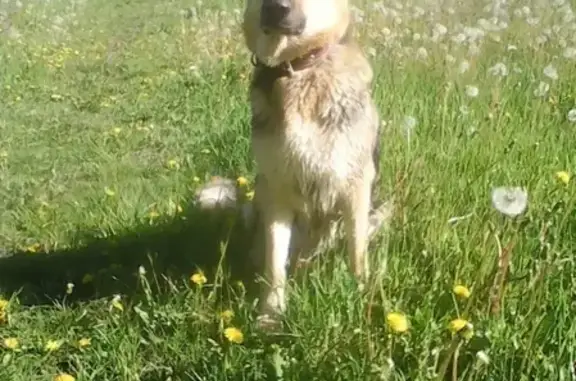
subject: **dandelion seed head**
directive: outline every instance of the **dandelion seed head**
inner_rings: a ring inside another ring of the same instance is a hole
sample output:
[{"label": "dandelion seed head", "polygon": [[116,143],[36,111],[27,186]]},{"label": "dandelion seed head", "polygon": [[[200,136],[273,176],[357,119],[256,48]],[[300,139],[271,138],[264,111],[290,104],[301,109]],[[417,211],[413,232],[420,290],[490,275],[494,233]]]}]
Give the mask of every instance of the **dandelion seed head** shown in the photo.
[{"label": "dandelion seed head", "polygon": [[534,95],[538,97],[543,97],[547,95],[549,91],[550,87],[550,85],[546,82],[540,81],[537,88],[534,91]]},{"label": "dandelion seed head", "polygon": [[548,64],[543,70],[544,75],[549,78],[553,80],[557,80],[559,77],[557,70],[552,64]]},{"label": "dandelion seed head", "polygon": [[465,91],[466,95],[472,98],[474,98],[478,96],[479,94],[479,90],[476,86],[468,85],[465,87]]},{"label": "dandelion seed head", "polygon": [[527,17],[526,19],[526,23],[531,26],[536,26],[540,23],[540,19],[537,17]]},{"label": "dandelion seed head", "polygon": [[425,60],[428,58],[428,54],[427,50],[423,47],[419,47],[416,52],[416,58],[420,60]]},{"label": "dandelion seed head", "polygon": [[504,77],[508,75],[508,69],[507,67],[504,63],[500,62],[493,66],[488,69],[488,73],[491,75],[499,77]]},{"label": "dandelion seed head", "polygon": [[572,60],[572,59],[576,59],[576,47],[566,47],[563,52],[562,54],[564,58]]},{"label": "dandelion seed head", "polygon": [[476,353],[476,357],[479,363],[484,365],[488,365],[490,363],[490,359],[486,352],[484,351],[479,351]]},{"label": "dandelion seed head", "polygon": [[407,116],[404,118],[403,125],[403,130],[406,135],[410,135],[414,130],[417,124],[417,121],[415,117],[411,116]]},{"label": "dandelion seed head", "polygon": [[523,213],[526,209],[528,205],[528,193],[524,188],[518,187],[497,187],[492,190],[491,198],[493,207],[501,213],[510,217],[515,217]]},{"label": "dandelion seed head", "polygon": [[463,33],[459,33],[453,37],[452,40],[455,43],[459,45],[463,44],[466,40],[467,38],[465,34]]}]

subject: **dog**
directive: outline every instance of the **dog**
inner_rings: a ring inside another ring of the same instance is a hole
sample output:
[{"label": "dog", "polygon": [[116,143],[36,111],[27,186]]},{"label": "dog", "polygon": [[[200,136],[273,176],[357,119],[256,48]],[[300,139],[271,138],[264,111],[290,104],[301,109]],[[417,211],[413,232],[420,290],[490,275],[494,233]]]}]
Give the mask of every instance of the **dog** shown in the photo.
[{"label": "dog", "polygon": [[261,321],[274,320],[286,310],[285,284],[287,276],[286,269],[295,222],[309,228],[298,250],[306,252],[314,248],[329,233],[332,222],[342,217],[351,269],[361,288],[370,274],[367,248],[369,240],[370,212],[373,207],[372,197],[379,170],[380,132],[379,114],[371,93],[373,74],[372,67],[359,47],[353,40],[351,30],[351,14],[347,0],[246,0],[242,26],[245,43],[253,58],[254,67],[249,91],[251,108],[251,146],[257,169],[254,205],[261,222],[264,250],[264,276],[266,281],[261,294],[259,312]]}]

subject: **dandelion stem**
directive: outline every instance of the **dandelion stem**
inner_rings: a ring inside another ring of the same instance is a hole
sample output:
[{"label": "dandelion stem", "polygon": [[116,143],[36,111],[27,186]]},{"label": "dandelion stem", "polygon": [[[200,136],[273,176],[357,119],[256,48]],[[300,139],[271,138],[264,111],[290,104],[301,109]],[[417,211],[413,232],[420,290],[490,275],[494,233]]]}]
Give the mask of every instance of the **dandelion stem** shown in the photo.
[{"label": "dandelion stem", "polygon": [[438,371],[437,376],[437,380],[440,381],[444,380],[445,375],[451,359],[454,353],[460,348],[461,342],[459,335],[454,335],[452,341],[445,358],[441,364]]},{"label": "dandelion stem", "polygon": [[461,347],[462,341],[458,340],[458,344],[454,352],[453,358],[452,375],[452,381],[457,381],[458,379],[458,363],[459,351]]}]

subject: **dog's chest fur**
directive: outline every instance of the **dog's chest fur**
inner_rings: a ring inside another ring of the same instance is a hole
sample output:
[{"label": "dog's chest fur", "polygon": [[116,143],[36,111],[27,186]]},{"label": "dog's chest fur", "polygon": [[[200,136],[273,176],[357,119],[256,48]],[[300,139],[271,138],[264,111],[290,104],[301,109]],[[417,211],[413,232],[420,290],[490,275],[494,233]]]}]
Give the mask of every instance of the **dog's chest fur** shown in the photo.
[{"label": "dog's chest fur", "polygon": [[327,214],[337,205],[342,194],[347,191],[361,174],[371,156],[375,137],[373,123],[377,118],[369,93],[371,72],[365,60],[347,62],[347,47],[339,46],[314,67],[297,72],[292,76],[278,76],[272,69],[256,67],[251,90],[252,116],[252,146],[260,174],[265,176],[276,193],[299,209],[313,208],[315,213]]}]

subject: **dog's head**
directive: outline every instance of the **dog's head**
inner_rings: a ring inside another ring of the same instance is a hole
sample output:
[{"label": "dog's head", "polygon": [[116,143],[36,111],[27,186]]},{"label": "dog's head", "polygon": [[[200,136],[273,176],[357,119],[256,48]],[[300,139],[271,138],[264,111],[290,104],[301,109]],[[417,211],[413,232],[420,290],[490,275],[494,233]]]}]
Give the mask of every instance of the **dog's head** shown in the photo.
[{"label": "dog's head", "polygon": [[244,36],[249,49],[256,57],[267,65],[274,66],[286,61],[290,61],[325,45],[336,42],[345,34],[349,23],[349,15],[348,0],[246,0],[243,27]]}]

